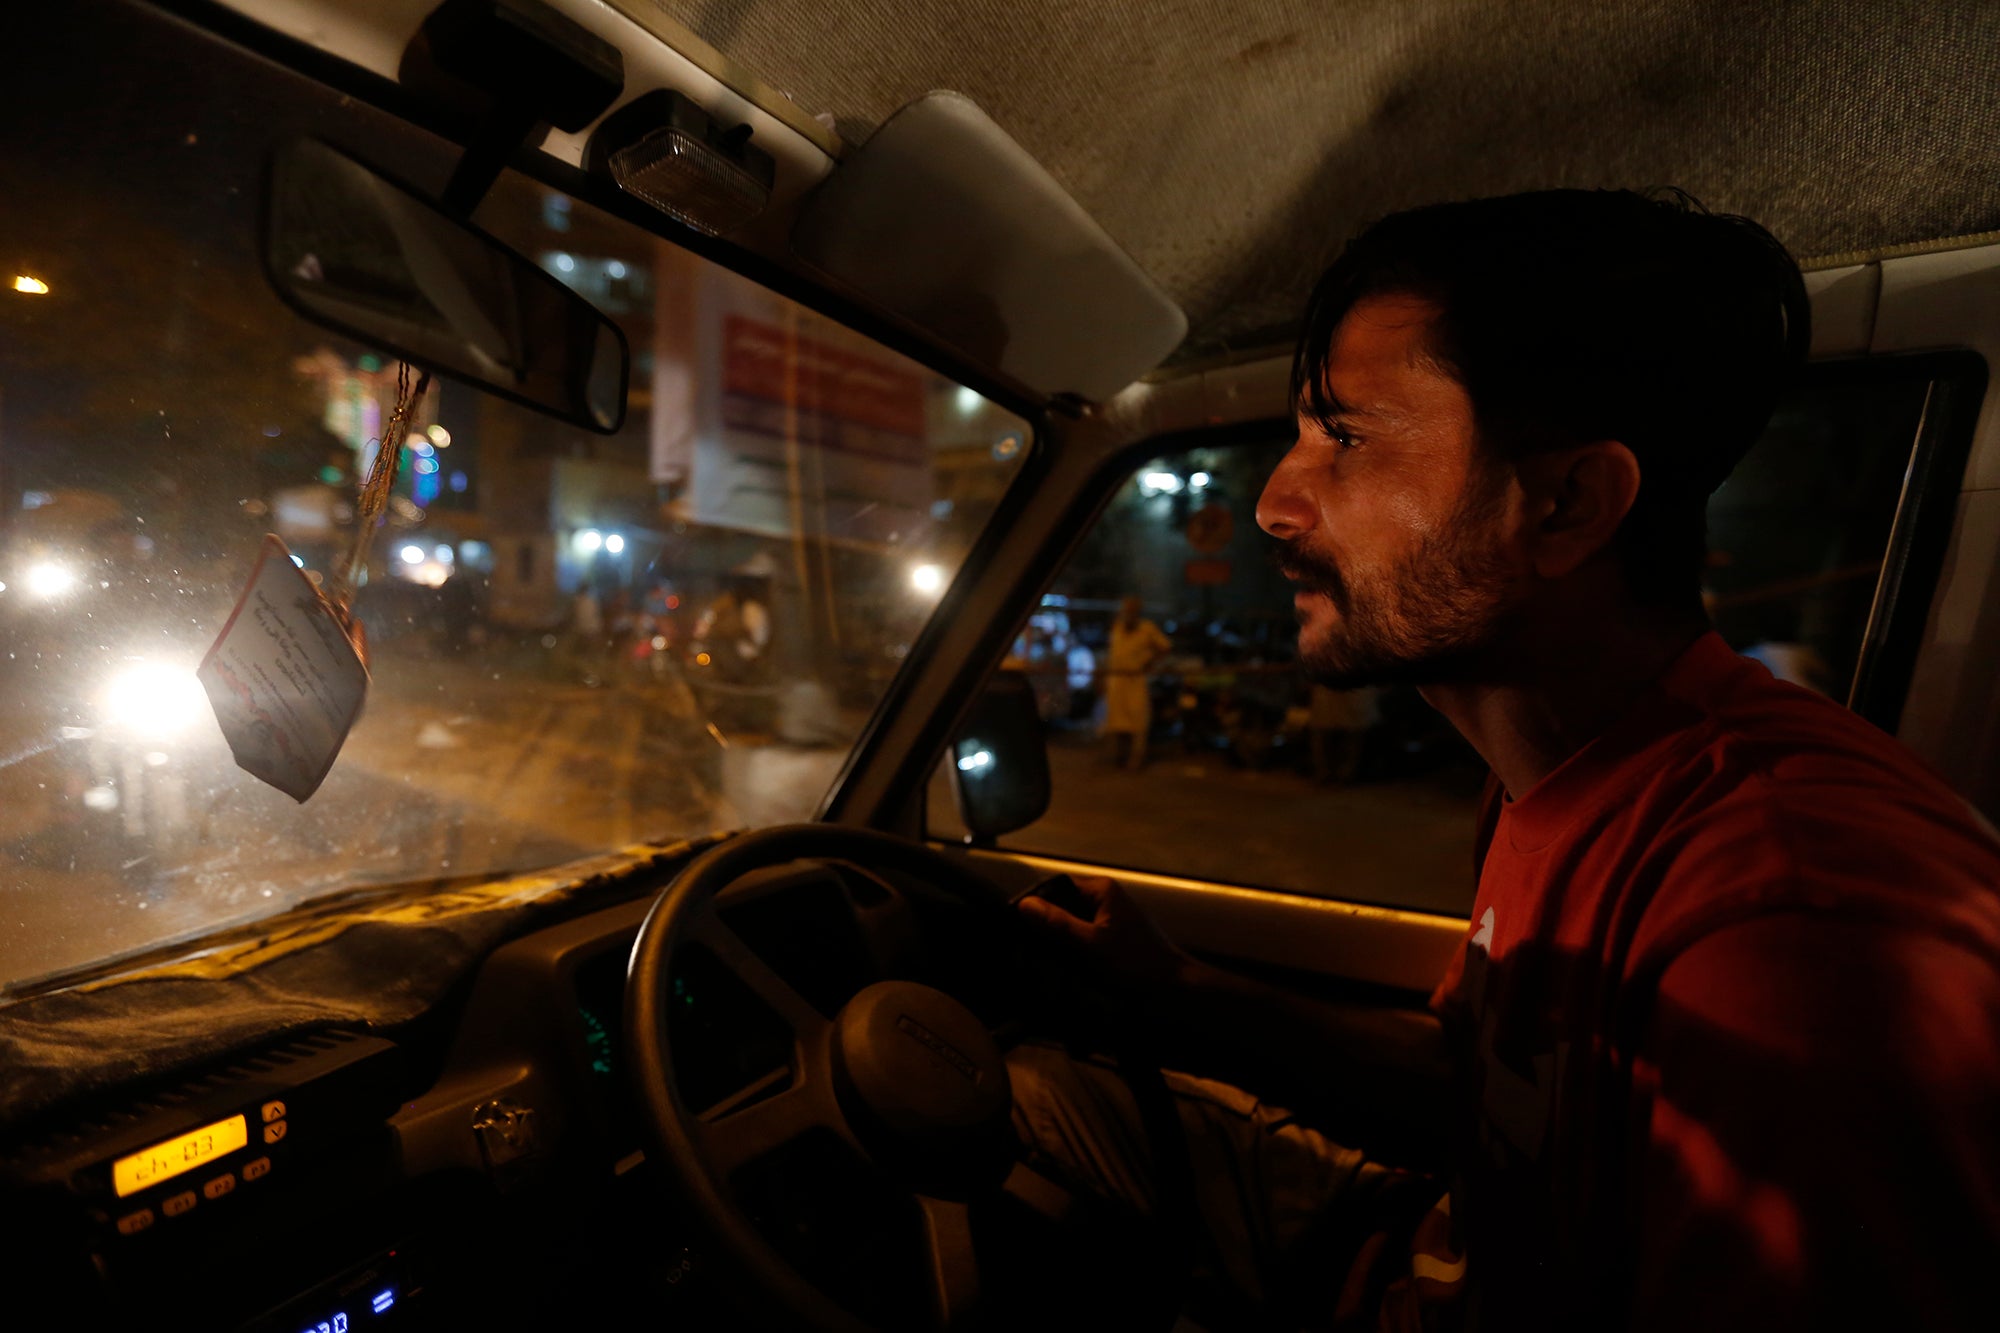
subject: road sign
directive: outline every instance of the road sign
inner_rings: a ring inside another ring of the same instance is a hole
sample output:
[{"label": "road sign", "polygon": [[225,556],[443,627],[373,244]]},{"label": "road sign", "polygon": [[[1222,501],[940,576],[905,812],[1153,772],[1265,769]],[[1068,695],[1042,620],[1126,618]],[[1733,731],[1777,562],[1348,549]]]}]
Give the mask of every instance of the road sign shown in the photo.
[{"label": "road sign", "polygon": [[1185,562],[1184,573],[1186,585],[1195,587],[1226,585],[1230,580],[1232,572],[1231,561],[1213,558],[1192,560]]},{"label": "road sign", "polygon": [[1186,537],[1193,549],[1205,555],[1216,555],[1226,550],[1233,536],[1234,521],[1232,513],[1226,505],[1218,502],[1211,502],[1190,515],[1186,529]]}]

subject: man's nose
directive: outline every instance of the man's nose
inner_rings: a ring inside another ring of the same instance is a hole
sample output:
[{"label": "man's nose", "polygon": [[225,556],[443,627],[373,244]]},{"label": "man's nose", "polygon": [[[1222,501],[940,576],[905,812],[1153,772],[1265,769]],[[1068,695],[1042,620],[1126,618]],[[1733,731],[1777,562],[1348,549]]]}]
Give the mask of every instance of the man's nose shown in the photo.
[{"label": "man's nose", "polygon": [[1301,469],[1297,461],[1298,451],[1296,445],[1281,461],[1268,480],[1257,504],[1256,519],[1260,528],[1270,535],[1281,540],[1289,540],[1305,533],[1314,526],[1314,510],[1302,485]]}]

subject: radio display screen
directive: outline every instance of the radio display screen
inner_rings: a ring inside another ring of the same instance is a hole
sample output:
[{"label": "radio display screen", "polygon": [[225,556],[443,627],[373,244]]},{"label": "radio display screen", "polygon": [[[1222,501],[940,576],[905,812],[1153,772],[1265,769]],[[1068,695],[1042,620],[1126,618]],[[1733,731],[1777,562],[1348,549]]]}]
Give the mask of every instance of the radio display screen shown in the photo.
[{"label": "radio display screen", "polygon": [[246,1116],[239,1114],[177,1136],[113,1162],[113,1183],[117,1197],[122,1198],[203,1165],[220,1156],[244,1147],[248,1142]]}]

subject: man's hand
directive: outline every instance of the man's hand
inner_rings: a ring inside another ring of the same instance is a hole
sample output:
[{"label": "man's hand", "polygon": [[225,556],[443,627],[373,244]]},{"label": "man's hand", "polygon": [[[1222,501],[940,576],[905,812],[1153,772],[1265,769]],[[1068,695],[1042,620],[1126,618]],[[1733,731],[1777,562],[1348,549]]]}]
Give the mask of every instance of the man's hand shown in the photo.
[{"label": "man's hand", "polygon": [[1106,979],[1153,999],[1163,998],[1183,984],[1198,966],[1193,958],[1173,945],[1152,919],[1119,885],[1104,876],[1072,877],[1071,881],[1084,901],[1076,905],[1092,909],[1087,919],[1040,896],[1027,896],[1018,901],[1019,910],[1051,934],[1063,940]]}]

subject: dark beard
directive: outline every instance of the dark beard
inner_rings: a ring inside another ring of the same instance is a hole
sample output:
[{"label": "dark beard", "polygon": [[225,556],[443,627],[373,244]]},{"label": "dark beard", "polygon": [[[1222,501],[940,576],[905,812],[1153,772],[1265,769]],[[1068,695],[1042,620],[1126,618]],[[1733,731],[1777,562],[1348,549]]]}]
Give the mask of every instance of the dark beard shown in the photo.
[{"label": "dark beard", "polygon": [[1303,590],[1327,596],[1340,618],[1323,641],[1310,647],[1301,639],[1298,662],[1306,677],[1333,690],[1402,684],[1418,686],[1463,678],[1475,659],[1502,637],[1515,599],[1509,595],[1517,579],[1501,555],[1479,539],[1489,528],[1499,495],[1483,491],[1467,498],[1438,536],[1428,537],[1415,553],[1402,559],[1380,580],[1367,580],[1358,590],[1325,555],[1290,541],[1278,553],[1279,568]]}]

